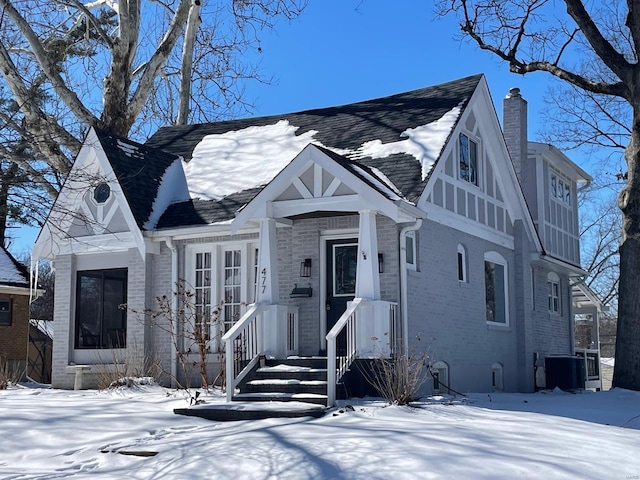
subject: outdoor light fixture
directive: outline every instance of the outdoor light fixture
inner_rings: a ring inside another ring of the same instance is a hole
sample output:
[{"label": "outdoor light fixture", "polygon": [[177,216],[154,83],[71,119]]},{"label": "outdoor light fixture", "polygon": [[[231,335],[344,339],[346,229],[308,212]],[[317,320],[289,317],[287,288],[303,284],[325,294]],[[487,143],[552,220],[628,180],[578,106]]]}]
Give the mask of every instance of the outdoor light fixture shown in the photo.
[{"label": "outdoor light fixture", "polygon": [[300,269],[300,277],[311,277],[311,258],[306,258],[301,262]]},{"label": "outdoor light fixture", "polygon": [[382,253],[378,253],[378,267],[379,273],[383,273],[384,271],[384,262],[383,255]]}]

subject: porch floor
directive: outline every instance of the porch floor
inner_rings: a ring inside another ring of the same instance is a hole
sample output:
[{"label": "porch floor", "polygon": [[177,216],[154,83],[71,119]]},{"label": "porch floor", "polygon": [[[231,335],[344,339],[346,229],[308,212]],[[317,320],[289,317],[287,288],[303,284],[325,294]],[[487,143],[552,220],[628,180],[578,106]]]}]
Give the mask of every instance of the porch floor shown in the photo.
[{"label": "porch floor", "polygon": [[216,421],[228,421],[257,420],[269,418],[292,418],[309,417],[318,418],[322,416],[326,413],[327,409],[324,405],[294,401],[279,402],[281,401],[232,401],[234,402],[210,405],[205,404],[193,406],[188,408],[178,408],[173,410],[175,414],[198,417]]}]

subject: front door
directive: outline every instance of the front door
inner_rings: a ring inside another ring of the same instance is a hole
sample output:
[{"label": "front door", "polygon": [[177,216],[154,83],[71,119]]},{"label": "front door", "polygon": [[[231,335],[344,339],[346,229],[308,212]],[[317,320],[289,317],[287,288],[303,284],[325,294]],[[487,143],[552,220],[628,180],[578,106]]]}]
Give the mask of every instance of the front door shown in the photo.
[{"label": "front door", "polygon": [[327,327],[326,332],[328,333],[345,311],[347,307],[347,303],[355,298],[358,243],[357,239],[342,239],[338,240],[328,240],[326,243],[327,272],[326,279],[326,304],[325,302]]}]

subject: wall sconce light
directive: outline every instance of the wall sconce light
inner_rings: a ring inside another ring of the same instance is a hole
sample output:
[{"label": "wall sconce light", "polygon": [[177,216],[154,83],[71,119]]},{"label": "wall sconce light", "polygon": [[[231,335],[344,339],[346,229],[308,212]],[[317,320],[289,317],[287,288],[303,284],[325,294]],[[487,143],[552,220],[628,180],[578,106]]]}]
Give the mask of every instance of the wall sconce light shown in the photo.
[{"label": "wall sconce light", "polygon": [[300,267],[300,277],[311,277],[311,262],[312,264],[311,258],[306,258],[301,262]]},{"label": "wall sconce light", "polygon": [[379,273],[383,273],[384,271],[384,262],[383,255],[382,253],[378,253],[378,267]]}]

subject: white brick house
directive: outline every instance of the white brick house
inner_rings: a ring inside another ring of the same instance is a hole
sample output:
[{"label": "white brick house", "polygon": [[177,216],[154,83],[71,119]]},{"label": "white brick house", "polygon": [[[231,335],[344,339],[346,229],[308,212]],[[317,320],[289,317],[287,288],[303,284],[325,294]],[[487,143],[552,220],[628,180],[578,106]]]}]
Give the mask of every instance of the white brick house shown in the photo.
[{"label": "white brick house", "polygon": [[[410,352],[428,351],[440,379],[425,386],[425,394],[444,384],[458,391],[533,391],[536,372],[549,354],[574,354],[571,288],[586,273],[580,268],[576,191],[591,178],[555,148],[526,141],[526,103],[515,90],[505,100],[504,136],[498,121],[484,76],[478,75],[423,89],[350,105],[282,115],[161,129],[143,145],[91,128],[70,176],[34,248],[34,257],[52,259],[56,268],[54,386],[71,388],[77,365],[87,365],[86,386],[111,355],[137,359],[153,352],[172,376],[180,377],[169,333],[133,317],[130,311],[153,307],[156,296],[169,295],[183,281],[195,291],[200,312],[208,312],[222,300],[222,326],[208,326],[224,330],[227,348],[235,344],[233,356],[227,354],[227,384],[235,385],[256,368],[261,354],[271,358],[327,356],[328,374],[325,400],[332,404],[337,389],[355,393],[357,380],[343,374],[352,363],[387,354],[398,347]],[[116,303],[127,303],[130,312],[113,308]]]}]

